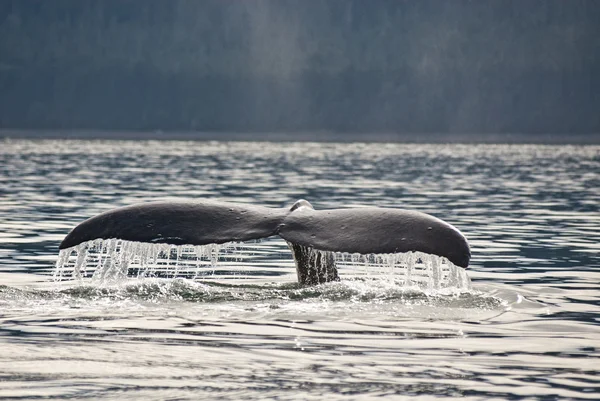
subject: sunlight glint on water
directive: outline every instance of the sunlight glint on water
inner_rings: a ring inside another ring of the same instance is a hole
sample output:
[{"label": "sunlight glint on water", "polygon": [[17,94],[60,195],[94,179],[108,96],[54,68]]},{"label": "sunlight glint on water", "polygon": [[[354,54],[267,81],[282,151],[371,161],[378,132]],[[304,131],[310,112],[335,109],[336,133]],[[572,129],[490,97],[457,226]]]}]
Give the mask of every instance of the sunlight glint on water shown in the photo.
[{"label": "sunlight glint on water", "polygon": [[[596,400],[600,391],[600,146],[255,143],[150,141],[2,141],[0,151],[0,399],[110,399],[336,400],[403,399]],[[116,253],[121,245],[105,243],[85,257],[85,252],[62,253],[61,270],[55,267],[59,244],[71,228],[90,217],[113,208],[139,202],[210,199],[286,208],[302,197],[319,209],[375,206],[420,210],[448,221],[463,232],[471,244],[470,289],[458,289],[446,281],[446,262],[424,258],[411,269],[407,259],[415,254],[384,256],[336,255],[342,281],[310,287],[298,286],[292,255],[284,241],[273,237],[257,243],[229,244],[226,248],[201,250],[199,260],[195,247],[165,248],[144,267],[142,249],[128,248],[138,257],[110,260],[96,255]]]}]

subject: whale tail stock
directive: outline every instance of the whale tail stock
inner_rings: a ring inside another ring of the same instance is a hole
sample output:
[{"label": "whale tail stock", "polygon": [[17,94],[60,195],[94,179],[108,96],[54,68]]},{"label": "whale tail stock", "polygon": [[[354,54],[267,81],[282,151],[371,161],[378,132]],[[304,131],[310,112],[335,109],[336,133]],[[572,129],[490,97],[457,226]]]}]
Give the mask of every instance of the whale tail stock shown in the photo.
[{"label": "whale tail stock", "polygon": [[458,266],[467,267],[470,259],[469,245],[463,234],[451,225],[428,214],[407,210],[373,207],[349,209],[314,210],[308,201],[300,200],[290,208],[281,209],[214,201],[186,202],[152,202],[123,207],[104,212],[85,221],[73,228],[60,245],[60,249],[73,247],[81,243],[97,239],[118,239],[136,242],[199,245],[216,244],[257,239],[278,235],[287,241],[295,259],[299,284],[310,285],[339,280],[333,252],[369,254],[383,254],[417,251],[444,257]]}]

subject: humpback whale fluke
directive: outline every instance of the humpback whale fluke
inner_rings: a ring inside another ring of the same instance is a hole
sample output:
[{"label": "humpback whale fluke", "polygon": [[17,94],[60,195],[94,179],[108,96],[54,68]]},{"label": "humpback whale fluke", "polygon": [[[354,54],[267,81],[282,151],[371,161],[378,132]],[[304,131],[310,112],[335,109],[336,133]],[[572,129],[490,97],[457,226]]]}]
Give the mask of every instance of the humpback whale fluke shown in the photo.
[{"label": "humpback whale fluke", "polygon": [[273,208],[215,201],[183,202],[152,202],[117,208],[97,215],[76,226],[64,239],[60,245],[60,249],[71,248],[84,242],[100,239],[119,239],[128,241],[180,245],[202,245],[259,239],[277,235],[287,241],[295,259],[299,281],[303,286],[339,280],[333,252],[375,254],[417,251],[444,257],[459,267],[467,267],[470,259],[470,252],[467,240],[458,229],[440,219],[424,213],[407,210],[372,207],[348,209],[314,210],[311,204],[304,200],[299,200],[290,208]]}]

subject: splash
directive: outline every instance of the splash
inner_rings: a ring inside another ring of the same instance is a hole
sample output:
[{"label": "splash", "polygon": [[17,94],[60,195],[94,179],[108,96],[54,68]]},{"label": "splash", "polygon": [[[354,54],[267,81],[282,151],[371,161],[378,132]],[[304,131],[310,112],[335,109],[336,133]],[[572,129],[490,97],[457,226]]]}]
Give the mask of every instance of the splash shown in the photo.
[{"label": "splash", "polygon": [[[55,268],[54,279],[58,281],[89,278],[102,283],[117,283],[127,278],[176,278],[205,279],[214,278],[217,269],[241,270],[248,266],[246,252],[236,252],[237,250],[248,251],[244,244],[237,243],[215,244],[199,246],[178,246],[166,244],[153,244],[111,239],[105,240],[99,239],[80,244],[75,247],[61,250]],[[345,279],[350,278],[354,280],[386,280],[397,286],[425,290],[436,290],[449,289],[468,290],[472,287],[465,270],[453,264],[445,258],[419,252],[391,254],[356,254],[338,253],[334,254],[336,264]],[[326,260],[331,253],[312,249],[312,253],[321,260]],[[263,252],[259,248],[252,252]]]}]

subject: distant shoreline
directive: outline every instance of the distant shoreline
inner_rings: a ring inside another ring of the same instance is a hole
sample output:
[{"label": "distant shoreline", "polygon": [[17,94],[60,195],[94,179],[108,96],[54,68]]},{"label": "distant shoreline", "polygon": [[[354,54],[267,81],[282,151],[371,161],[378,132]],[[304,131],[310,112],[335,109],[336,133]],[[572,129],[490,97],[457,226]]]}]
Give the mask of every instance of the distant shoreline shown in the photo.
[{"label": "distant shoreline", "polygon": [[85,130],[38,130],[0,129],[0,139],[49,139],[94,140],[149,140],[202,141],[259,141],[282,142],[336,142],[347,143],[351,142],[376,143],[431,143],[440,144],[444,143],[467,144],[574,144],[600,144],[600,133],[594,134],[480,134],[466,133],[462,134],[384,133],[342,133],[322,131],[306,132],[209,132],[117,131]]}]

